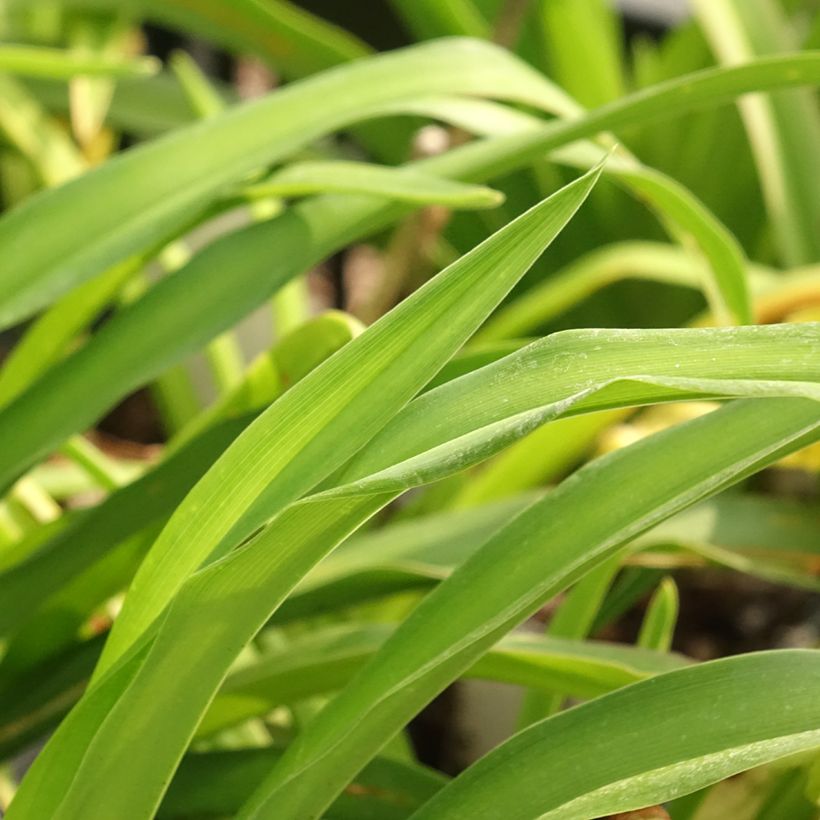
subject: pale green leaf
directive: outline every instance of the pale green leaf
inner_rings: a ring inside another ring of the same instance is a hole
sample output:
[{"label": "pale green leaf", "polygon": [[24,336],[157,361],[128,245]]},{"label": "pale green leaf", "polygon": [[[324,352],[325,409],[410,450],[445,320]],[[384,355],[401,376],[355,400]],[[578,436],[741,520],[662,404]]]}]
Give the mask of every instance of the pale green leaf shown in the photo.
[{"label": "pale green leaf", "polygon": [[[221,555],[340,466],[381,428],[436,372],[469,337],[573,215],[599,176],[600,167],[541,203],[440,274],[297,385],[267,411],[216,463],[177,511],[141,567],[105,650],[108,664],[117,657],[155,620],[187,576],[205,562]],[[240,479],[232,487],[227,479]]]},{"label": "pale green leaf", "polygon": [[484,208],[496,206],[503,201],[503,194],[483,186],[470,185],[426,175],[408,168],[393,168],[366,163],[339,160],[292,163],[261,182],[242,189],[239,195],[253,200],[271,197],[300,197],[318,193],[336,193],[369,194],[408,203],[445,205],[455,208]]},{"label": "pale green leaf", "polygon": [[19,44],[0,43],[0,71],[25,76],[67,80],[80,75],[89,76],[114,77],[142,76],[154,74],[159,70],[161,63],[156,57],[146,57],[131,59],[115,59],[104,56],[83,55],[65,50]]},{"label": "pale green leaf", "polygon": [[[270,653],[228,677],[199,727],[198,735],[205,736],[251,717],[262,715],[283,704],[293,703],[313,695],[330,693],[343,687],[396,629],[392,624],[335,627],[315,632],[280,651]],[[591,697],[685,664],[685,658],[612,643],[574,640],[552,636],[541,636],[519,633],[505,637],[465,673],[466,677],[492,680],[533,687],[545,692],[561,692],[577,697]]]},{"label": "pale green leaf", "polygon": [[[168,769],[173,766],[235,654],[236,647],[256,631],[292,587],[318,559],[402,489],[458,469],[523,432],[519,413],[477,432],[473,447],[463,434],[447,447],[436,448],[435,437],[421,435],[418,449],[433,446],[435,450],[391,468],[397,459],[410,457],[404,435],[374,460],[378,474],[291,506],[247,546],[195,574],[178,593],[147,653],[137,647],[105,674],[66,722],[28,777],[17,804],[21,813],[32,798],[39,812],[65,798],[66,817],[83,810],[89,799],[111,811],[124,800],[134,809],[138,802],[149,811],[155,797],[144,788],[148,781],[160,785]],[[124,719],[143,740],[151,731],[163,739],[143,745],[146,756],[137,761],[137,747],[129,747],[129,766],[120,766],[106,737],[111,730],[124,731]],[[69,794],[63,775],[79,766],[77,750],[106,749],[104,759],[95,754],[86,755],[87,775],[76,773]],[[738,425],[769,457],[774,457],[759,426]],[[169,688],[165,670],[170,662],[179,671],[174,684],[187,693],[183,702]],[[756,406],[740,404],[737,411],[771,424],[771,413],[761,416]],[[714,491],[729,481],[732,470],[707,485]],[[777,453],[806,439],[800,432],[791,446],[778,440]],[[808,412],[804,403],[780,402],[780,406]],[[761,333],[760,328],[734,331],[708,331],[721,334]],[[687,439],[676,445],[685,452],[699,451]],[[721,448],[705,447],[710,458],[724,458]],[[111,766],[122,773],[115,784],[107,776]],[[168,720],[167,698],[174,698],[173,720]],[[717,415],[733,425],[735,418],[728,410]],[[748,438],[734,437],[735,446],[750,446]],[[810,403],[812,420],[808,427],[813,430],[817,414],[814,403]],[[688,504],[699,496],[695,490],[684,494]],[[116,713],[120,717],[104,725],[99,721]],[[702,466],[705,475],[714,472],[712,462]],[[709,427],[704,420],[684,430]],[[810,386],[794,384],[795,389],[811,393]],[[502,403],[496,412],[503,419],[507,410]],[[552,412],[559,412],[568,405],[559,401]],[[728,447],[728,438],[722,434],[715,438]],[[111,782],[112,789],[101,792],[101,784]],[[41,777],[54,786],[45,790]],[[747,458],[741,469],[751,469]],[[210,626],[202,632],[203,618]],[[561,372],[561,357],[554,357]],[[200,638],[190,640],[193,629]],[[605,385],[611,376],[607,365]],[[447,384],[427,396],[447,389]],[[663,507],[669,515],[676,509]],[[548,414],[536,414],[541,421]]]},{"label": "pale green leaf", "polygon": [[[806,264],[820,259],[820,193],[815,181],[820,172],[820,118],[815,97],[805,92],[789,92],[765,98],[751,97],[740,101],[739,105],[754,154],[770,220],[776,235],[780,257],[788,265]],[[699,0],[694,7],[715,53],[727,64],[742,64],[760,55],[797,50],[799,44],[785,13],[776,0]]]}]

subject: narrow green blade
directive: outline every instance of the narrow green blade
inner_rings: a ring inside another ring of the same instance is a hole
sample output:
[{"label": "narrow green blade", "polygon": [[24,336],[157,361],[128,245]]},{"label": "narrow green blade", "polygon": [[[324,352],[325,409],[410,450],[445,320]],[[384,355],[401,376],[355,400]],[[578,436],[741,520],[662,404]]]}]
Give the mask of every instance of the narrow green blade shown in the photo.
[{"label": "narrow green blade", "polygon": [[581,820],[651,806],[694,791],[750,768],[820,745],[820,703],[816,695],[820,680],[820,652],[786,650],[739,656],[673,672],[634,685],[544,721],[511,739],[455,780],[414,816],[418,820],[488,820],[502,815],[511,819]]}]

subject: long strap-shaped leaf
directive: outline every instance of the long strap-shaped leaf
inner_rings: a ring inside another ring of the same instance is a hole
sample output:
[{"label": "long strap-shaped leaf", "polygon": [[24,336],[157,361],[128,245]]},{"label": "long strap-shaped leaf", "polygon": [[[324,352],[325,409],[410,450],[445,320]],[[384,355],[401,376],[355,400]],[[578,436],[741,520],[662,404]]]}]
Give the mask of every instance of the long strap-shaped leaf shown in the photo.
[{"label": "long strap-shaped leaf", "polygon": [[[743,324],[752,322],[747,274],[747,262],[741,245],[728,229],[692,192],[668,175],[645,166],[624,151],[611,156],[605,172],[613,177],[627,190],[654,210],[672,236],[701,254],[709,266],[700,283],[718,317]],[[527,116],[495,103],[476,100],[458,100],[451,103],[434,100],[415,103],[420,112],[429,107],[429,114],[448,120],[452,108],[455,123],[475,133],[494,135],[539,130],[543,124],[536,118]],[[603,149],[594,143],[584,142],[551,153],[549,159],[585,169],[599,162]],[[584,111],[569,99],[555,112],[572,120],[582,115]]]},{"label": "long strap-shaped leaf", "polygon": [[447,40],[410,48],[334,69],[176,132],[122,154],[61,188],[41,193],[0,219],[0,253],[6,264],[0,283],[0,327],[20,321],[75,285],[105,270],[111,265],[181,229],[228,186],[321,135],[374,115],[382,106],[428,93],[493,94],[539,105],[552,98],[552,90],[537,73],[501,49],[479,41]]},{"label": "long strap-shaped leaf", "polygon": [[69,50],[14,44],[1,44],[0,49],[0,70],[14,74],[63,80],[68,80],[77,75],[113,77],[148,75],[155,73],[162,64],[154,57],[131,59],[113,58],[95,55],[80,55]]},{"label": "long strap-shaped leaf", "polygon": [[[0,611],[0,634],[8,638],[13,631],[17,637],[7,648],[0,669],[5,668],[15,653],[15,643],[22,643],[29,658],[32,644],[19,634],[29,622],[47,618],[50,606],[60,611],[65,604],[53,600],[56,593],[102,559],[119,544],[149,527],[163,524],[193,486],[259,411],[350,340],[359,331],[347,315],[329,312],[307,322],[281,340],[252,364],[242,385],[222,397],[197,418],[193,429],[186,429],[184,437],[173,444],[161,463],[137,481],[113,493],[102,503],[80,515],[43,543],[26,559],[0,573],[0,597],[6,604]],[[127,585],[131,575],[126,572],[122,585]],[[42,641],[35,641],[38,648],[45,650]]]},{"label": "long strap-shaped leaf", "polygon": [[[247,748],[230,751],[217,751],[187,755],[157,815],[158,820],[190,820],[195,817],[230,817],[283,752],[280,748],[270,746],[258,748]],[[376,759],[363,771],[351,788],[335,802],[326,816],[328,820],[403,820],[441,789],[448,779],[444,775],[420,765],[386,755]]]},{"label": "long strap-shaped leaf", "polygon": [[[272,653],[228,678],[196,731],[199,738],[265,713],[282,704],[300,702],[316,694],[330,693],[342,687],[390,634],[391,628],[387,625],[325,629],[278,652]],[[626,645],[546,639],[539,636],[509,635],[467,673],[473,677],[518,684],[580,697],[595,696],[643,678],[676,668],[686,662],[679,656],[651,652]],[[101,641],[96,639],[73,646],[53,663],[36,668],[29,676],[19,676],[0,688],[0,759],[10,758],[56,726],[80,698],[101,648]]]},{"label": "long strap-shaped leaf", "polygon": [[[809,93],[791,92],[764,98],[752,97],[741,100],[739,106],[754,155],[770,221],[773,226],[782,261],[788,265],[808,264],[820,260],[820,195],[815,181],[820,171],[820,118],[815,97]],[[774,0],[698,0],[693,6],[715,53],[726,63],[742,63],[759,55],[780,51],[792,51],[799,48],[797,32],[791,29],[786,11]]]},{"label": "long strap-shaped leaf", "polygon": [[[516,431],[535,426],[555,413],[555,403],[575,399],[569,412],[586,412],[615,403],[631,403],[723,395],[788,394],[810,395],[820,377],[820,328],[815,325],[709,330],[640,331],[572,331],[558,334],[411,402],[343,473],[355,478],[484,428],[501,440],[508,433],[498,424],[513,418]],[[187,453],[178,465],[176,459],[132,487],[119,492],[29,560],[0,577],[0,590],[9,602],[7,617],[0,616],[0,628],[7,630],[26,621],[21,611],[33,616],[44,591],[53,591],[135,529],[147,511],[139,501],[140,486],[157,494],[155,514],[168,515],[183,487],[159,491],[170,479],[188,486],[193,477]],[[294,617],[300,602],[288,602],[282,616]],[[626,393],[610,383],[605,394],[600,390],[612,381],[622,382]],[[723,351],[719,360],[713,355],[716,345]],[[198,442],[190,457],[200,453]]]},{"label": "long strap-shaped leaf", "polygon": [[[94,422],[114,402],[238,321],[290,279],[342,246],[381,228],[407,212],[405,208],[369,198],[323,197],[297,206],[271,222],[245,229],[215,242],[178,273],[159,284],[130,309],[117,316],[82,349],[47,375],[0,413],[0,487],[6,487],[27,468],[54,449],[69,435]],[[544,152],[601,131],[664,116],[673,116],[706,104],[713,104],[748,91],[820,82],[820,55],[802,55],[772,58],[740,67],[699,72],[630,96],[575,121],[548,126],[530,134],[517,134],[467,146],[413,166],[428,173],[457,179],[480,180],[527,164]],[[62,403],[53,402],[53,395],[61,395]],[[229,267],[233,276],[223,276]]]},{"label": "long strap-shaped leaf", "polygon": [[[700,287],[708,273],[698,261],[680,248],[668,244],[642,241],[625,241],[597,248],[581,257],[542,283],[535,286],[497,311],[478,333],[473,342],[488,343],[499,339],[520,337],[547,323],[600,289],[618,281],[629,279],[653,281],[690,288]],[[756,266],[749,266],[751,293],[759,293],[764,286],[777,281],[775,272]]]},{"label": "long strap-shaped leaf", "polygon": [[551,718],[512,738],[456,779],[413,816],[414,820],[488,820],[502,816],[511,820],[582,820],[654,805],[697,790],[745,770],[803,750],[820,747],[820,652],[792,650],[744,655],[671,672],[631,686]]},{"label": "long strap-shaped leaf", "polygon": [[[305,76],[369,54],[372,50],[352,34],[330,23],[287,0],[231,0],[230,4],[219,0],[62,0],[61,4],[71,10],[102,12],[126,12],[187,35],[194,33],[229,50],[254,54],[267,62],[273,69],[289,78]],[[7,5],[12,12],[18,6],[31,6],[48,0],[8,0]]]},{"label": "long strap-shaped leaf", "polygon": [[[596,383],[600,387],[608,379],[633,379],[629,401],[653,401],[691,398],[712,390],[712,395],[749,395],[761,390],[789,391],[788,380],[803,382],[791,387],[805,394],[807,382],[820,381],[820,333],[815,325],[716,330],[634,331],[575,331],[558,334],[504,360],[414,401],[375,439],[346,471],[348,475],[361,474],[455,437],[498,422],[511,415],[527,425],[540,422],[543,405],[566,399]],[[37,613],[37,604],[93,562],[97,562],[126,535],[145,527],[146,505],[139,500],[141,488],[149,488],[155,499],[154,517],[166,516],[205,467],[204,457],[219,451],[203,441],[186,454],[111,497],[104,505],[71,526],[30,559],[0,576],[0,588],[8,604],[0,615],[0,629],[17,629]],[[373,593],[396,586],[428,586],[456,562],[442,554],[443,570],[418,567],[416,557],[412,568],[387,567],[382,585],[376,584]],[[317,606],[311,584],[333,581],[346,566],[353,573],[358,565],[340,556],[325,573],[320,571],[295,599],[289,599],[277,617],[296,618],[301,610]],[[591,395],[574,410],[592,410],[603,405],[601,395]],[[743,566],[746,559],[712,552],[713,557]],[[323,588],[321,606],[333,608],[336,597]],[[365,562],[362,572],[378,573],[379,558]],[[453,549],[459,540],[455,532],[444,530]],[[659,380],[641,387],[633,381],[639,377]],[[723,351],[718,361],[713,352],[717,346]],[[344,595],[344,577],[338,583]],[[444,427],[435,420],[449,420]],[[498,522],[513,515],[510,510]]]},{"label": "long strap-shaped leaf", "polygon": [[641,196],[654,208],[673,236],[677,235],[690,249],[700,253],[708,264],[707,274],[701,283],[715,315],[724,321],[746,324],[753,322],[746,261],[742,247],[728,228],[687,188],[667,175],[633,161],[626,161],[616,165],[613,175],[636,195]]},{"label": "long strap-shaped leaf", "polygon": [[[351,539],[326,559],[303,580],[275,614],[276,624],[342,610],[356,603],[435,586],[480,547],[487,533],[498,530],[536,498],[531,492],[484,506],[411,519]],[[738,571],[817,590],[820,584],[810,571],[820,549],[817,542],[818,514],[811,504],[798,504],[758,495],[727,495],[685,511],[640,537],[634,545],[641,550],[657,548],[665,552],[672,545]]]},{"label": "long strap-shaped leaf", "polygon": [[[394,626],[385,624],[369,625],[321,630],[236,672],[227,679],[199,728],[198,735],[204,736],[252,717],[266,714],[278,706],[340,689],[393,632]],[[575,640],[552,636],[513,634],[504,638],[467,671],[466,676],[524,685],[545,693],[557,692],[576,697],[594,697],[638,680],[676,668],[687,663],[681,656],[613,643]]]},{"label": "long strap-shaped leaf", "polygon": [[320,71],[346,61],[365,57],[371,49],[352,34],[308,12],[299,5],[283,0],[267,0],[263,3],[252,0],[234,0],[229,4],[215,0],[126,0],[136,11],[162,23],[187,31],[195,30],[208,39],[213,39],[235,49],[252,51],[288,77],[300,77]]},{"label": "long strap-shaped leaf", "polygon": [[[411,403],[363,452],[345,473],[355,476],[455,437],[495,423],[511,415],[532,412],[536,424],[542,405],[565,399],[605,380],[644,377],[668,379],[668,392],[647,384],[642,398],[633,383],[631,401],[657,401],[666,398],[678,399],[704,392],[747,395],[757,389],[755,382],[780,382],[779,391],[788,390],[787,380],[806,382],[820,381],[820,333],[815,325],[714,330],[636,331],[572,331],[554,335],[486,368],[444,386]],[[20,622],[19,611],[29,612],[42,593],[105,553],[107,542],[95,528],[97,517],[118,532],[146,511],[136,502],[136,486],[122,491],[88,519],[58,538],[52,547],[0,578],[0,587],[20,605],[10,606],[4,628]],[[586,410],[607,406],[600,394],[593,394],[583,406]],[[156,476],[148,475],[141,484],[163,486],[164,468]],[[176,496],[163,491],[156,499],[164,511],[170,509],[168,500]],[[717,345],[723,351],[719,360],[713,355]],[[66,552],[62,543],[78,545]],[[568,360],[576,363],[570,369],[564,365]],[[688,386],[682,379],[695,379]],[[530,377],[521,381],[522,371]],[[805,384],[795,386],[803,393]]]},{"label": "long strap-shaped leaf", "polygon": [[[820,323],[702,330],[697,329],[625,331],[593,330],[566,331],[549,336],[491,364],[432,390],[410,403],[347,465],[341,479],[349,481],[365,476],[419,452],[514,417],[523,425],[529,413],[538,415],[545,406],[569,400],[565,413],[587,412],[623,405],[624,392],[631,404],[652,403],[681,397],[680,389],[695,397],[699,390],[751,395],[758,388],[766,391],[765,382],[781,380],[788,371],[783,369],[784,359],[790,359],[803,372],[798,381],[814,384],[795,385],[796,395],[820,397]],[[756,379],[747,382],[741,372],[754,360]]]},{"label": "long strap-shaped leaf", "polygon": [[502,636],[545,601],[634,536],[685,507],[716,492],[793,449],[820,437],[820,414],[816,403],[799,400],[737,402],[708,416],[657,435],[588,465],[494,536],[481,549],[426,598],[366,668],[305,730],[243,811],[241,818],[301,818],[318,815],[358,770],[429,700]]},{"label": "long strap-shaped leaf", "polygon": [[487,208],[499,205],[503,200],[502,194],[482,186],[470,185],[420,173],[409,168],[376,165],[371,163],[339,160],[293,162],[263,181],[245,188],[239,193],[243,197],[255,199],[270,197],[301,197],[319,193],[342,193],[367,194],[419,205],[440,204],[455,208]]},{"label": "long strap-shaped leaf", "polygon": [[118,657],[161,612],[181,583],[222,545],[224,551],[340,466],[403,407],[471,335],[574,214],[597,179],[600,169],[574,182],[528,212],[447,269],[308,376],[278,401],[219,459],[176,512],[142,566],[107,645],[103,660],[108,663]]},{"label": "long strap-shaped leaf", "polygon": [[[29,774],[17,798],[18,817],[52,816],[61,818],[118,816],[127,807],[134,817],[148,817],[239,647],[255,633],[303,575],[326,553],[404,489],[457,471],[532,428],[519,422],[519,415],[411,459],[364,479],[292,505],[248,545],[193,575],[176,595],[154,638],[143,640],[105,673],[64,723]],[[820,425],[816,403],[798,400],[738,404],[677,432],[647,478],[643,477],[635,495],[647,504],[646,514],[595,548],[610,549],[701,497],[718,490],[752,468],[802,444]],[[601,467],[603,479],[595,469],[585,471],[596,481],[624,487],[625,476],[651,462],[646,443],[630,449],[634,457],[623,466],[617,454],[601,463],[618,465],[617,480]],[[660,465],[697,451],[702,436],[704,456],[687,465],[689,473],[675,473],[674,487],[664,489]],[[553,582],[569,583],[591,558],[585,555]],[[737,423],[744,434],[735,434],[729,447],[725,432]],[[520,551],[526,544],[519,531],[509,534]],[[552,414],[564,411],[572,401],[553,404]],[[613,503],[614,510],[627,514],[631,506]],[[540,586],[527,594],[546,595],[551,590]],[[644,494],[643,482],[652,482],[654,494]],[[176,669],[173,685],[168,682],[167,668]],[[571,539],[566,549],[578,549],[578,540]],[[539,575],[530,569],[526,582]],[[507,543],[493,551],[507,550]],[[545,408],[538,418],[549,416]]]},{"label": "long strap-shaped leaf", "polygon": [[390,0],[392,6],[417,38],[431,38],[457,34],[489,38],[491,32],[489,23],[483,16],[472,0]]}]

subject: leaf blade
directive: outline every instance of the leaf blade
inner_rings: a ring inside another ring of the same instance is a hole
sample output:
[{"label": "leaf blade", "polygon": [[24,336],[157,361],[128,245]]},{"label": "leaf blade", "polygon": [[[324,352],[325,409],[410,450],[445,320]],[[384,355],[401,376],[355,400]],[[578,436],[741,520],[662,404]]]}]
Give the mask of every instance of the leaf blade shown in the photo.
[{"label": "leaf blade", "polygon": [[[573,820],[641,808],[702,788],[731,775],[800,750],[820,746],[820,719],[816,701],[808,694],[819,680],[820,654],[811,651],[785,650],[745,655],[704,664],[655,678],[647,685],[640,683],[545,721],[503,745],[414,815],[419,818],[488,818],[503,805],[511,818],[565,818]],[[542,783],[541,788],[526,789],[523,798],[518,775]],[[568,770],[579,758],[585,762],[573,778]],[[511,805],[509,787],[514,780],[519,784]],[[556,742],[555,730],[560,730],[569,743]],[[552,755],[540,744],[548,738]],[[583,745],[582,758],[578,757],[576,742]],[[507,767],[519,766],[514,776]],[[575,778],[583,771],[583,785]],[[587,721],[599,721],[594,729]]]}]

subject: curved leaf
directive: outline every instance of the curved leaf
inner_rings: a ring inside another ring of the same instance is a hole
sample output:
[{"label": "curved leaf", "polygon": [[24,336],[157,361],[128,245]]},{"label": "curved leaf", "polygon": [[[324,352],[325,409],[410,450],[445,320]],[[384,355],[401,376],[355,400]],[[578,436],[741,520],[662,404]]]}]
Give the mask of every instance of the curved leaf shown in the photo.
[{"label": "curved leaf", "polygon": [[504,200],[501,193],[482,186],[470,185],[423,174],[408,168],[394,168],[367,163],[338,160],[301,162],[290,164],[264,181],[241,190],[240,196],[253,199],[272,197],[296,197],[319,193],[336,193],[369,194],[408,203],[446,205],[456,208],[486,208],[500,204]]},{"label": "curved leaf", "polygon": [[744,655],[676,671],[628,687],[544,721],[506,742],[442,790],[413,816],[417,820],[489,820],[503,815],[511,820],[581,820],[651,806],[699,789],[743,771],[803,750],[820,747],[820,702],[815,695],[820,684],[820,652],[787,650]]},{"label": "curved leaf", "polygon": [[68,80],[79,75],[87,76],[120,77],[152,75],[157,72],[162,64],[157,58],[147,57],[130,60],[91,55],[81,55],[74,52],[58,49],[4,43],[0,45],[0,71],[26,76]]},{"label": "curved leaf", "polygon": [[[820,172],[820,120],[815,97],[798,91],[764,98],[752,97],[738,101],[754,155],[769,217],[775,232],[782,260],[788,265],[808,264],[820,260],[820,240],[817,226],[820,221],[820,195],[813,181]],[[726,63],[741,64],[759,55],[781,51],[789,52],[800,48],[796,32],[792,31],[785,11],[773,0],[698,0],[694,8],[715,53]]]},{"label": "curved leaf", "polygon": [[[158,820],[169,820],[218,814],[228,816],[234,813],[248,794],[281,755],[281,749],[265,748],[191,754],[186,756],[157,815]],[[391,759],[386,756],[375,760],[334,804],[326,817],[331,820],[402,820],[439,790],[446,782],[446,778],[439,773],[421,766]]]},{"label": "curved leaf", "polygon": [[39,194],[0,219],[0,255],[15,262],[0,281],[0,327],[18,322],[72,287],[147,246],[179,232],[231,184],[277,160],[319,136],[375,114],[384,105],[438,91],[477,95],[493,93],[538,105],[545,92],[539,75],[499,48],[476,41],[450,40],[418,46],[334,69],[207,120],[130,150],[60,188]]},{"label": "curved leaf", "polygon": [[[286,0],[233,0],[228,4],[218,0],[61,0],[61,4],[71,10],[96,13],[125,12],[186,33],[193,32],[229,50],[252,53],[264,60],[273,68],[289,77],[302,77],[369,54],[371,50],[354,36]],[[46,4],[49,0],[8,0],[7,5],[10,11]]]},{"label": "curved leaf", "polygon": [[[692,288],[700,287],[708,275],[702,263],[681,248],[661,243],[643,242],[621,242],[591,251],[546,281],[526,292],[497,311],[476,335],[475,342],[485,342],[532,333],[581,301],[609,284],[626,279],[653,281],[671,285]],[[776,281],[775,274],[756,266],[750,266],[750,283],[753,293],[759,293],[769,283]]]},{"label": "curved leaf", "polygon": [[[666,174],[645,166],[627,153],[615,151],[607,164],[605,173],[612,176],[634,196],[652,208],[671,235],[693,251],[699,251],[708,263],[708,270],[700,282],[717,317],[743,324],[752,323],[752,318],[746,271],[747,263],[742,247],[725,225],[688,189]],[[512,121],[503,107],[478,101],[467,101],[467,105],[456,106],[460,121],[464,126],[477,114],[480,132],[493,134],[513,132],[516,124],[525,132],[539,129],[539,121],[514,111]],[[601,147],[592,143],[579,143],[550,153],[551,160],[584,169],[598,162],[603,152]],[[571,120],[580,116],[582,110],[571,100],[558,107],[559,113]],[[440,111],[446,119],[446,106],[433,102],[432,111]],[[422,102],[415,105],[417,109],[425,108]]]},{"label": "curved leaf", "polygon": [[[262,715],[283,704],[293,703],[318,694],[327,694],[343,687],[394,631],[393,625],[380,624],[348,627],[335,627],[315,632],[280,651],[271,653],[228,677],[199,727],[198,736],[205,736],[251,717]],[[613,643],[573,640],[520,633],[507,636],[464,673],[466,677],[492,680],[532,687],[545,692],[560,692],[577,697],[588,698],[685,664],[683,657]]]}]

